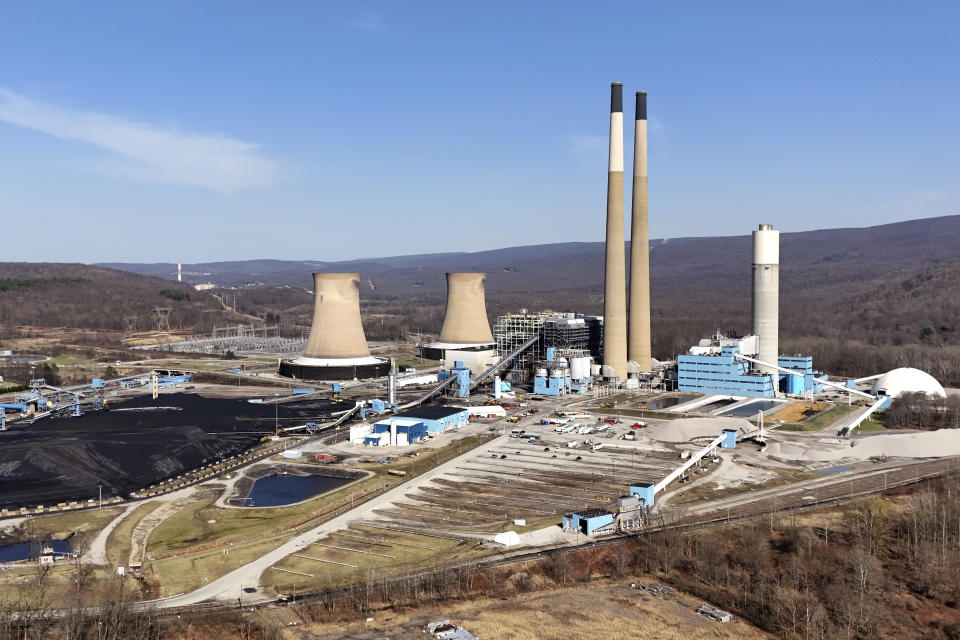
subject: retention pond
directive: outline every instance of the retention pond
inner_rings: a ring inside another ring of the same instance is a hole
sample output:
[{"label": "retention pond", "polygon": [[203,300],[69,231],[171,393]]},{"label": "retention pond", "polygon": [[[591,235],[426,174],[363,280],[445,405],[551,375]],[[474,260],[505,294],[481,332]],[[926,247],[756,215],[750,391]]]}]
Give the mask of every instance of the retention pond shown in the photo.
[{"label": "retention pond", "polygon": [[721,413],[720,415],[731,417],[744,417],[746,418],[755,416],[760,411],[766,412],[769,410],[782,404],[780,401],[758,401],[749,403]]},{"label": "retention pond", "polygon": [[339,488],[353,482],[354,478],[313,474],[305,475],[280,474],[261,477],[255,481],[245,501],[244,506],[257,507],[281,506],[296,503]]},{"label": "retention pond", "polygon": [[11,544],[0,546],[0,563],[15,562],[38,558],[44,547],[51,547],[56,555],[71,553],[71,546],[68,540],[52,540],[45,542],[40,542],[36,541]]},{"label": "retention pond", "polygon": [[675,406],[679,404],[693,400],[695,396],[689,395],[680,395],[676,396],[670,396],[653,399],[647,403],[647,407],[652,410],[660,410]]}]

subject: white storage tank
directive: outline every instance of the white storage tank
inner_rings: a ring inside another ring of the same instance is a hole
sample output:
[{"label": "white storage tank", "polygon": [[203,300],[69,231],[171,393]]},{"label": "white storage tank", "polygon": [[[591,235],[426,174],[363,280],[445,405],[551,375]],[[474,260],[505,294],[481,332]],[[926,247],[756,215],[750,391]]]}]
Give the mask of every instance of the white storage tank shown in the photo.
[{"label": "white storage tank", "polygon": [[575,357],[570,360],[570,374],[572,379],[581,380],[589,378],[591,373],[591,359],[588,357]]},{"label": "white storage tank", "polygon": [[550,374],[550,378],[564,378],[567,374],[567,369],[563,367],[558,367],[551,369]]},{"label": "white storage tank", "polygon": [[590,372],[592,377],[597,377],[601,375],[602,365],[594,363],[590,365]]},{"label": "white storage tank", "polygon": [[635,389],[639,388],[639,380],[636,378],[628,378],[624,383],[624,387],[627,389]]},{"label": "white storage tank", "polygon": [[547,372],[546,368],[537,368],[534,373],[535,377],[547,377]]}]

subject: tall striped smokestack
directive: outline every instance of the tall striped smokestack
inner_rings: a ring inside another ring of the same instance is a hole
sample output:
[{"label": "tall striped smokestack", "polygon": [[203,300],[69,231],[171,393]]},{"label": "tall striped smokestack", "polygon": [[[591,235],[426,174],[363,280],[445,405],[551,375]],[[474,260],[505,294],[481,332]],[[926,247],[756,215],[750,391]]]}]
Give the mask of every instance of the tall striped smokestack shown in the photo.
[{"label": "tall striped smokestack", "polygon": [[[753,254],[752,277],[753,290],[752,303],[752,332],[759,337],[759,360],[778,365],[778,315],[779,293],[779,256],[780,232],[773,229],[772,225],[760,224],[758,230],[753,232]],[[765,374],[777,374],[775,369],[757,364],[757,372]]]},{"label": "tall striped smokestack", "polygon": [[624,224],[623,164],[623,128],[622,83],[614,82],[611,86],[611,100],[606,233],[604,308],[604,336],[603,357],[604,365],[611,367],[619,379],[627,379],[627,335]]},{"label": "tall striped smokestack", "polygon": [[629,360],[635,361],[643,372],[652,371],[651,352],[651,323],[649,255],[648,207],[647,138],[647,109],[645,92],[636,92],[634,156],[631,226],[630,289],[629,332],[628,353]]},{"label": "tall striped smokestack", "polygon": [[361,319],[359,293],[359,273],[313,273],[314,282],[315,302],[313,320],[307,344],[303,354],[305,358],[324,359],[345,359],[368,358],[370,354],[365,337]]}]

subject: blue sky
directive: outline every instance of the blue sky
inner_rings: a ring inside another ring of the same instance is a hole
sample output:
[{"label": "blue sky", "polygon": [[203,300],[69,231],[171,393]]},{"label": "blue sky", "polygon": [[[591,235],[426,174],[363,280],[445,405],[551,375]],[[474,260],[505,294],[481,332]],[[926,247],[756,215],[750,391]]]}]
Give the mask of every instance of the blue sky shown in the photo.
[{"label": "blue sky", "polygon": [[[649,92],[651,236],[739,235],[766,221],[786,231],[874,224],[960,212],[960,46],[955,35],[960,5],[953,2],[741,2],[521,3],[121,2],[63,3],[0,1],[0,212],[6,229],[3,261],[200,261],[259,258],[334,259],[490,248],[563,241],[602,240],[605,205],[609,81],[622,80],[628,98],[639,88]],[[625,137],[632,140],[632,111],[628,108]],[[41,237],[12,235],[29,229],[43,232]]]}]

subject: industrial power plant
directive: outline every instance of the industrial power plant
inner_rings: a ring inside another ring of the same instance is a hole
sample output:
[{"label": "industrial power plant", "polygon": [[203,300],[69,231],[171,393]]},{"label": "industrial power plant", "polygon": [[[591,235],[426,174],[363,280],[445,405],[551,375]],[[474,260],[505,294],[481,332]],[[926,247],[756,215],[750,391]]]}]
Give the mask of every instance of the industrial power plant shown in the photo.
[{"label": "industrial power plant", "polygon": [[[811,356],[779,353],[779,300],[780,232],[770,224],[760,224],[753,233],[751,333],[745,336],[718,334],[702,340],[672,361],[656,361],[652,354],[648,174],[647,93],[635,92],[629,264],[625,249],[623,85],[615,81],[610,88],[609,133],[605,231],[603,315],[524,310],[498,317],[492,330],[486,307],[485,273],[446,273],[446,311],[438,338],[419,346],[420,357],[442,365],[435,379],[440,393],[455,389],[459,398],[484,385],[493,384],[498,395],[502,385],[529,385],[533,392],[550,397],[601,390],[653,388],[722,396],[773,398],[785,395],[800,397],[836,388],[876,400],[879,394],[855,388],[861,381],[830,382],[825,374],[815,369]],[[335,381],[373,379],[387,376],[393,370],[389,358],[372,356],[362,328],[357,274],[318,273],[314,274],[315,302],[312,328],[301,357],[280,360],[279,375],[307,381]],[[390,375],[390,397],[394,398],[398,375]]]},{"label": "industrial power plant", "polygon": [[[110,525],[83,558],[143,582],[158,608],[187,607],[215,601],[235,606],[287,604],[306,590],[340,589],[362,575],[386,579],[442,570],[447,562],[516,556],[524,562],[604,537],[634,536],[678,526],[709,527],[853,499],[943,475],[945,456],[960,456],[960,429],[888,430],[876,420],[892,416],[901,397],[928,399],[944,415],[948,392],[931,374],[906,366],[857,378],[829,376],[808,353],[780,353],[780,230],[761,222],[752,231],[752,257],[743,252],[736,270],[751,281],[750,315],[738,319],[748,334],[720,330],[672,354],[653,344],[648,159],[648,93],[635,92],[630,223],[625,222],[623,84],[610,85],[606,212],[597,193],[594,223],[606,222],[601,309],[599,280],[591,308],[557,310],[510,307],[487,292],[488,278],[479,265],[439,266],[433,280],[448,268],[442,326],[438,304],[407,320],[427,318],[432,330],[390,339],[387,331],[365,333],[363,320],[400,317],[361,297],[361,273],[333,273],[312,262],[312,316],[308,291],[295,290],[295,320],[281,338],[278,326],[235,326],[203,336],[174,335],[167,343],[129,340],[137,360],[108,362],[112,374],[77,386],[56,386],[31,372],[30,383],[0,402],[1,466],[10,477],[0,488],[0,519],[45,516],[53,512],[94,510]],[[62,545],[14,562],[65,565],[82,557]],[[719,620],[731,615],[705,603],[699,608]],[[437,625],[439,637],[453,637],[454,625]],[[595,112],[603,125],[606,87]],[[139,520],[117,528],[127,514]],[[157,311],[169,321],[170,307]]]}]

